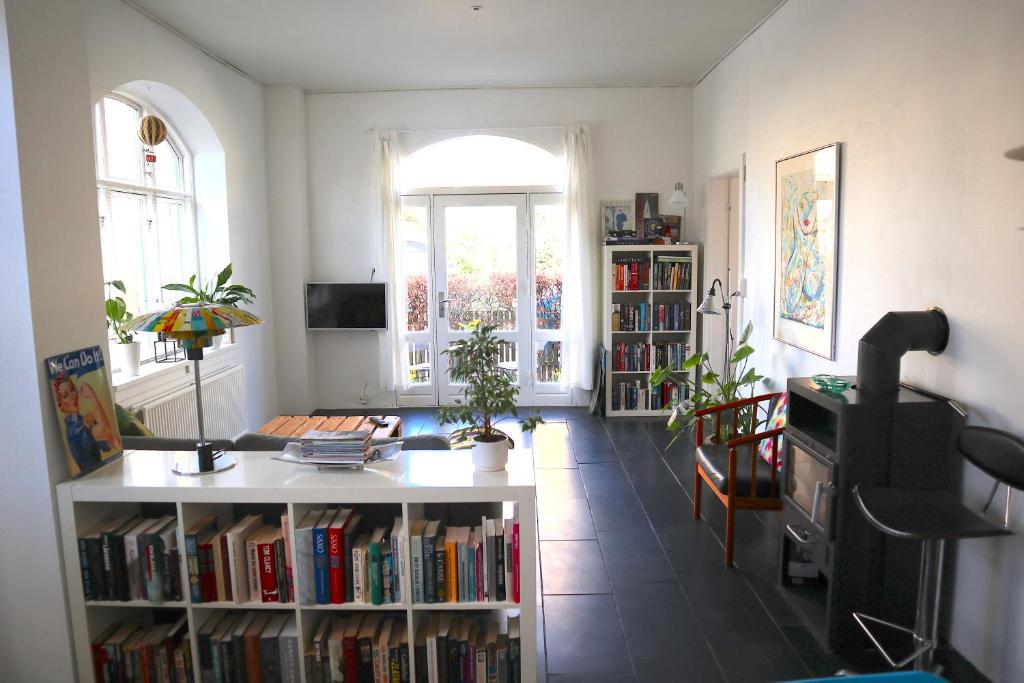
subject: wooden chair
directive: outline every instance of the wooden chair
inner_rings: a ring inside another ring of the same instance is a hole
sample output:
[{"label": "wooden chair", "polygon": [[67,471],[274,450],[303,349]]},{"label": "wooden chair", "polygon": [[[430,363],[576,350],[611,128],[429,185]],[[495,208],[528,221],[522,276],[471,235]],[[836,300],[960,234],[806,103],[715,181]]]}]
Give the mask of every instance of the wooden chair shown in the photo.
[{"label": "wooden chair", "polygon": [[[734,519],[736,510],[748,509],[781,510],[777,469],[779,440],[785,428],[754,432],[759,422],[758,418],[761,402],[768,402],[763,415],[769,414],[774,401],[780,397],[782,393],[769,393],[702,410],[697,411],[694,495],[694,519],[700,519],[703,480],[726,508],[725,564],[730,567],[733,561]],[[749,407],[750,417],[748,435],[737,437],[739,414]],[[766,463],[757,452],[758,443],[771,438],[771,464]],[[731,426],[728,432],[729,437],[724,444],[720,442],[723,414],[731,413]],[[705,441],[704,430],[705,420],[713,416],[715,424],[715,435]],[[749,461],[739,462],[741,452],[745,457],[749,452]]]}]

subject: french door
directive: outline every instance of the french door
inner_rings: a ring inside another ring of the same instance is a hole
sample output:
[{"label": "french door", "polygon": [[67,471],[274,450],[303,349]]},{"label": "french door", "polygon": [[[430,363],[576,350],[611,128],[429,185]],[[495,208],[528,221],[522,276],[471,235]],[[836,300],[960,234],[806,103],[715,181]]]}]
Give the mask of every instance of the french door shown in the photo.
[{"label": "french door", "polygon": [[408,316],[403,342],[403,372],[407,372],[406,385],[400,396],[404,404],[445,404],[460,396],[464,388],[450,381],[447,356],[442,352],[454,342],[468,337],[475,323],[496,326],[495,334],[502,342],[499,363],[516,377],[520,387],[520,405],[566,404],[568,397],[561,384],[561,274],[564,261],[564,222],[561,193],[498,193],[492,194],[440,194],[403,197],[401,269],[405,280]]}]

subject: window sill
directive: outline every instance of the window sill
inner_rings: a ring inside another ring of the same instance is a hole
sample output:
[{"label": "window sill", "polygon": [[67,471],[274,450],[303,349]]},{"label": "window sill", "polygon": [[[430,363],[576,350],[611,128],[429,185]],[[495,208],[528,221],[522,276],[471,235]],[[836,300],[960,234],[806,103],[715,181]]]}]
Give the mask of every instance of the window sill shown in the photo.
[{"label": "window sill", "polygon": [[[128,407],[137,408],[159,398],[194,385],[192,363],[183,360],[171,363],[159,363],[152,361],[142,364],[139,376],[129,377],[119,371],[112,373],[112,382],[116,401]],[[202,369],[204,378],[211,376],[222,369],[236,364],[239,355],[237,342],[231,344],[224,342],[219,349],[205,349]]]}]

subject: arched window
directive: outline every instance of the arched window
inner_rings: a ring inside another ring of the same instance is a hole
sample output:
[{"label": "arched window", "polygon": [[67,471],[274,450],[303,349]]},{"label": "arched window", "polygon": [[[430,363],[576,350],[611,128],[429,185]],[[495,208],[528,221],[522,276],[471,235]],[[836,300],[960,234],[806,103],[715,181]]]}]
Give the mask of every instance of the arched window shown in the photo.
[{"label": "arched window", "polygon": [[[161,116],[168,128],[168,138],[152,149],[144,145],[137,134],[141,117],[148,115],[159,115],[144,103],[120,94],[110,93],[95,105],[95,133],[98,197],[104,281],[122,280],[127,288],[125,299],[130,313],[139,314],[155,309],[170,296],[160,288],[166,283],[187,281],[192,274],[198,274],[198,250],[191,159],[171,123]],[[152,356],[152,345],[143,344],[143,357]]]},{"label": "arched window", "polygon": [[447,139],[424,146],[404,158],[401,165],[401,184],[403,189],[418,188],[501,187],[526,186],[562,186],[564,172],[561,158],[535,145],[516,138],[493,135],[466,135]]}]

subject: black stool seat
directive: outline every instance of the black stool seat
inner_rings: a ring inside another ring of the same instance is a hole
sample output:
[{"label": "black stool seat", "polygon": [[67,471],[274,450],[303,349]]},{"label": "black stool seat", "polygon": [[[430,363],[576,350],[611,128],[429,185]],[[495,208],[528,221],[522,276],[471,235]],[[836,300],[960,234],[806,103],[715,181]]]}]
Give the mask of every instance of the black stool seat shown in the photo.
[{"label": "black stool seat", "polygon": [[856,486],[854,490],[855,498],[861,511],[869,522],[885,534],[896,537],[923,540],[932,539],[941,540],[1011,535],[1011,531],[988,521],[962,504],[956,496],[946,491],[906,489],[890,487],[864,487]]}]

